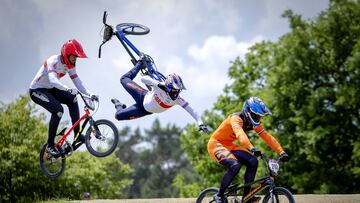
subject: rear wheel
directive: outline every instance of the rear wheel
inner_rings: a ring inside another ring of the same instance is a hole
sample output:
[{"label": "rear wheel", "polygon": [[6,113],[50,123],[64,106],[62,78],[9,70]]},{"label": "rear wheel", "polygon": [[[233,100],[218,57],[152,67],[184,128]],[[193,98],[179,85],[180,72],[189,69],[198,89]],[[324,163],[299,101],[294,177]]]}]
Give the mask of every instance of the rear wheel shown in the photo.
[{"label": "rear wheel", "polygon": [[219,190],[220,189],[215,187],[212,187],[208,188],[202,191],[199,195],[196,201],[196,203],[215,203],[215,199],[213,197]]},{"label": "rear wheel", "polygon": [[286,188],[280,187],[275,187],[272,193],[273,194],[272,197],[270,192],[266,194],[262,202],[265,203],[295,203],[295,201],[290,191],[289,192]]},{"label": "rear wheel", "polygon": [[65,168],[66,162],[65,156],[64,155],[60,157],[56,158],[46,151],[46,148],[47,144],[44,144],[40,152],[40,167],[43,174],[48,178],[53,179],[58,177],[61,175]]},{"label": "rear wheel", "polygon": [[85,137],[85,144],[89,152],[93,155],[97,157],[104,157],[110,155],[116,148],[118,141],[119,137],[118,136],[118,131],[116,127],[111,121],[102,119],[104,120],[101,120],[95,121],[95,126],[90,126],[87,131]]}]

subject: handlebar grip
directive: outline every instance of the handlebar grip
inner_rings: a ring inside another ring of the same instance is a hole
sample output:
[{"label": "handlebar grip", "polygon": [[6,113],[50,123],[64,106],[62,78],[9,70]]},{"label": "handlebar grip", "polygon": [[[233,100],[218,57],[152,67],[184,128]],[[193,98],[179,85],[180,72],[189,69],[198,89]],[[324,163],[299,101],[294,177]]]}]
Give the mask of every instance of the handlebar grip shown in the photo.
[{"label": "handlebar grip", "polygon": [[107,11],[104,11],[103,19],[103,23],[106,24],[107,15]]}]

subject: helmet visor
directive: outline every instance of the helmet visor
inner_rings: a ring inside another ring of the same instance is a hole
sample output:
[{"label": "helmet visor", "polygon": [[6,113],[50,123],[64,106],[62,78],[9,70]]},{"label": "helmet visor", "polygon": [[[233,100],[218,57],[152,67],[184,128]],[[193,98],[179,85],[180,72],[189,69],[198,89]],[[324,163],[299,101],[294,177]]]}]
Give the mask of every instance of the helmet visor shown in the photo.
[{"label": "helmet visor", "polygon": [[253,120],[258,123],[259,121],[260,123],[260,121],[262,117],[262,116],[251,111],[250,110],[250,115]]},{"label": "helmet visor", "polygon": [[178,99],[176,98],[178,97],[181,90],[173,89],[175,88],[170,88],[168,92],[169,95],[172,100]]}]

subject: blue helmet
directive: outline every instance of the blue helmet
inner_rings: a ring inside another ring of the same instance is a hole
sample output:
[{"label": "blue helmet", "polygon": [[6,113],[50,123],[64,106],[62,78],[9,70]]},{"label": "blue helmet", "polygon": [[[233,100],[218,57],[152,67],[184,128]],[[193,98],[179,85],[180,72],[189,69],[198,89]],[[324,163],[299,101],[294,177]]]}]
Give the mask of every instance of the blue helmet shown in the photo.
[{"label": "blue helmet", "polygon": [[248,120],[252,123],[253,127],[254,128],[260,125],[260,121],[263,116],[270,115],[272,114],[265,104],[260,98],[256,97],[250,97],[249,99],[245,101],[242,111],[247,119]]}]

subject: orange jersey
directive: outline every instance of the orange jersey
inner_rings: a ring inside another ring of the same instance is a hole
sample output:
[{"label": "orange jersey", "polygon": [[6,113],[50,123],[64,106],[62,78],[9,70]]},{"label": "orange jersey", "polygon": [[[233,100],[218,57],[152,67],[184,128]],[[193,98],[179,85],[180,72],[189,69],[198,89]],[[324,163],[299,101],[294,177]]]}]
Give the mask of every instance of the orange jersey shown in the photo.
[{"label": "orange jersey", "polygon": [[[215,131],[212,135],[208,143],[208,149],[209,153],[215,160],[220,161],[223,157],[221,158],[217,155],[219,151],[225,151],[228,153],[223,156],[234,158],[231,154],[229,154],[231,150],[245,150],[253,148],[253,146],[244,130],[250,128],[247,126],[245,126],[245,123],[238,113],[237,114],[233,114],[224,120],[221,124]],[[279,154],[283,153],[284,151],[281,146],[275,138],[265,130],[263,126],[259,124],[254,130],[267,144],[272,150]],[[234,144],[234,142],[238,140],[240,142],[241,146]]]}]

